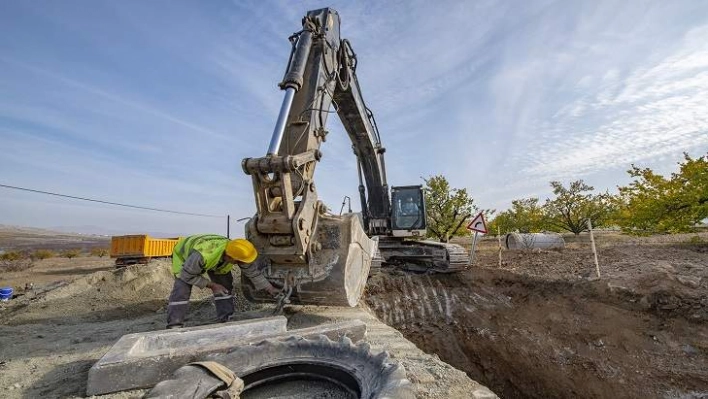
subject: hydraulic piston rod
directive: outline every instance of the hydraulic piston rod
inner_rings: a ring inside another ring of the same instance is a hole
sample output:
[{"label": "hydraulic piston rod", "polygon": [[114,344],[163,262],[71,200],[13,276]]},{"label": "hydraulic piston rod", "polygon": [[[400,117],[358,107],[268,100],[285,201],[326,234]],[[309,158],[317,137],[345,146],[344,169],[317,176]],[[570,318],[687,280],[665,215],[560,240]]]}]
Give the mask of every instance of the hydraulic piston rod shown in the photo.
[{"label": "hydraulic piston rod", "polygon": [[296,90],[292,87],[287,87],[285,95],[273,133],[269,146],[267,154],[268,156],[277,155],[281,144],[287,120]]},{"label": "hydraulic piston rod", "polygon": [[295,93],[302,87],[305,67],[306,67],[312,45],[312,29],[314,29],[313,23],[306,17],[303,22],[303,31],[297,39],[290,61],[283,80],[279,86],[286,91],[285,95],[269,147],[267,155],[270,156],[278,154]]}]

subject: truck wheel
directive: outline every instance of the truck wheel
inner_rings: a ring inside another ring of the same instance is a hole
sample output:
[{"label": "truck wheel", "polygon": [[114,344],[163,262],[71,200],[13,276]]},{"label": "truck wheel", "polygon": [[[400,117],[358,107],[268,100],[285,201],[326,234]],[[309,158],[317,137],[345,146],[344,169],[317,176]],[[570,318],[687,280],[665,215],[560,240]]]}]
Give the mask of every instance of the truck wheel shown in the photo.
[{"label": "truck wheel", "polygon": [[[343,395],[353,398],[376,399],[406,399],[415,397],[412,384],[408,381],[403,367],[390,361],[387,353],[372,354],[368,343],[353,344],[349,338],[345,337],[336,342],[324,336],[313,339],[292,336],[283,340],[267,340],[257,344],[236,348],[230,352],[210,355],[201,360],[218,362],[230,369],[244,381],[245,386],[242,397],[261,389],[267,389],[271,385],[276,389],[279,384],[289,381],[313,381],[322,382],[335,387]],[[168,380],[160,383],[151,393],[160,388],[159,396],[169,396],[180,391],[171,392],[170,385],[174,380]],[[307,392],[278,392],[279,397],[310,397]],[[184,391],[185,376],[182,372],[180,384],[175,383],[174,387]]]}]

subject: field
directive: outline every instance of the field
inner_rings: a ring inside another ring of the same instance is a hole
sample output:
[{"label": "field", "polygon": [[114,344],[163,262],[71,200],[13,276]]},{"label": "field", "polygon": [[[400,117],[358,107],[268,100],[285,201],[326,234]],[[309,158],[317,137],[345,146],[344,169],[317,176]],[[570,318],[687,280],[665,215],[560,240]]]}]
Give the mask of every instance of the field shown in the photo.
[{"label": "field", "polygon": [[[601,277],[595,277],[594,259],[585,236],[569,237],[567,249],[556,251],[504,251],[500,268],[496,239],[486,237],[479,245],[476,264],[463,273],[447,275],[409,275],[390,270],[370,279],[363,307],[349,311],[333,308],[289,307],[286,313],[290,325],[307,325],[319,321],[355,317],[368,319],[373,347],[390,350],[407,369],[409,379],[416,383],[418,398],[466,398],[475,390],[478,397],[491,397],[478,382],[505,398],[708,398],[708,255],[708,234],[636,238],[607,233],[597,236]],[[37,261],[30,269],[0,274],[0,283],[21,287],[30,282],[36,287],[13,301],[0,304],[0,388],[10,397],[83,397],[88,368],[123,334],[164,328],[165,304],[172,283],[166,260],[116,271],[108,258],[79,257],[74,259],[54,258]],[[190,324],[210,323],[214,313],[204,290],[194,297]],[[244,319],[266,314],[269,308],[250,304],[240,297],[237,303]],[[112,397],[138,397],[140,391]],[[408,341],[412,342],[433,357],[417,351]]]}]

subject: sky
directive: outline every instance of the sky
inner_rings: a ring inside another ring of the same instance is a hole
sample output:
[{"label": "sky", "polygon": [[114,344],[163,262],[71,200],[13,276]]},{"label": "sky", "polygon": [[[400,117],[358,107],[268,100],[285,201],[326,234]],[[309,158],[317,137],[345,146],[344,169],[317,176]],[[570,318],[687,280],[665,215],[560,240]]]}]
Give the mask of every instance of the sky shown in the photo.
[{"label": "sky", "polygon": [[[632,163],[666,174],[674,171],[683,151],[697,157],[708,151],[708,1],[683,1],[369,1],[87,1],[0,2],[0,183],[109,201],[216,216],[202,217],[128,209],[0,188],[0,224],[53,228],[108,234],[156,232],[168,235],[226,231],[226,214],[232,215],[232,235],[242,235],[243,223],[234,221],[255,213],[252,183],[239,166],[243,158],[265,155],[284,93],[278,88],[291,49],[287,37],[300,29],[306,11],[331,5],[340,13],[342,37],[350,40],[359,60],[357,72],[364,98],[376,116],[386,154],[389,186],[423,184],[423,178],[443,174],[454,187],[467,188],[479,208],[504,210],[514,198],[550,196],[550,180],[584,180],[600,191],[629,183],[626,171]],[[355,158],[340,122],[333,115],[315,179],[321,198],[337,213],[346,194],[359,210]]]}]

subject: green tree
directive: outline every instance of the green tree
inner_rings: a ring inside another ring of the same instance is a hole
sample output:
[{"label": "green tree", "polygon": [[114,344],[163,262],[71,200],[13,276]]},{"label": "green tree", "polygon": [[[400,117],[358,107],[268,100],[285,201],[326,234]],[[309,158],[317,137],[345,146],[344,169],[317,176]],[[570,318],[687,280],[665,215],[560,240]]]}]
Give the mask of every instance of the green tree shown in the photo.
[{"label": "green tree", "polygon": [[547,199],[543,207],[545,212],[547,222],[550,228],[557,231],[565,230],[578,235],[582,232],[587,230],[587,219],[591,220],[593,226],[601,226],[605,224],[612,212],[612,196],[607,193],[599,194],[593,194],[594,187],[588,185],[581,179],[570,183],[567,189],[561,182],[555,181],[550,182],[553,189],[554,199]]},{"label": "green tree", "polygon": [[634,165],[627,171],[634,181],[627,186],[619,187],[619,195],[617,200],[618,210],[615,216],[615,220],[622,230],[631,234],[673,233],[691,231],[697,223],[708,217],[708,155],[694,159],[684,152],[684,160],[679,163],[679,172],[671,174],[670,178],[666,178],[656,173],[649,168],[640,168]]},{"label": "green tree", "polygon": [[466,189],[462,189],[452,188],[446,178],[441,175],[436,175],[424,180],[426,184],[424,188],[427,217],[427,233],[429,237],[433,237],[443,242],[448,242],[451,237],[456,236],[464,236],[469,235],[469,230],[466,229],[466,223],[472,215],[477,209],[472,198],[468,194]]},{"label": "green tree", "polygon": [[497,234],[497,231],[504,233],[515,231],[523,233],[530,233],[537,232],[548,229],[548,225],[543,208],[539,203],[539,198],[530,197],[516,200],[513,200],[511,208],[498,214],[489,224],[489,229],[491,234]]}]

